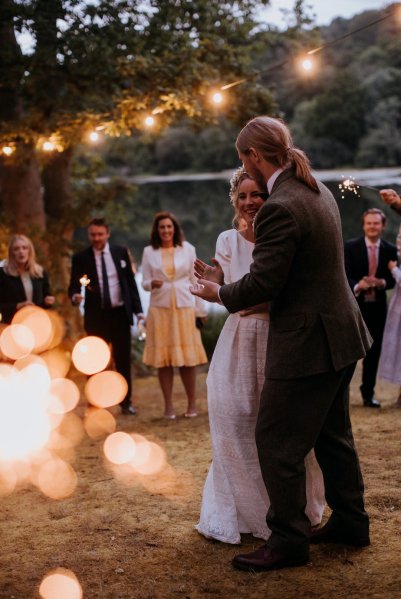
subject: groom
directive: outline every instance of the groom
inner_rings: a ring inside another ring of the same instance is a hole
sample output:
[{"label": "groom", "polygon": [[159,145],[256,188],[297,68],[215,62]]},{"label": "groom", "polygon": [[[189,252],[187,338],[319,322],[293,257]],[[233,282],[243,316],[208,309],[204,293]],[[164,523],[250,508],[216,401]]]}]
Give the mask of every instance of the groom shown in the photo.
[{"label": "groom", "polygon": [[[201,278],[192,293],[210,301],[221,301],[231,313],[267,301],[272,301],[264,388],[262,392],[256,431],[256,439],[261,469],[271,504],[266,519],[272,533],[266,544],[252,553],[237,555],[233,561],[234,567],[244,570],[269,570],[304,565],[309,561],[309,543],[331,542],[348,544],[359,547],[369,545],[369,520],[364,508],[362,477],[353,439],[349,415],[348,388],[357,360],[364,357],[370,346],[370,337],[345,276],[341,224],[337,205],[330,191],[312,177],[309,161],[304,153],[293,145],[289,130],[280,120],[268,117],[256,117],[244,127],[237,138],[236,147],[246,170],[270,195],[255,218],[255,246],[250,273],[235,283],[221,286]],[[332,512],[327,524],[311,533],[310,523],[305,513],[306,500],[304,458],[313,447],[323,473],[327,502]]]}]

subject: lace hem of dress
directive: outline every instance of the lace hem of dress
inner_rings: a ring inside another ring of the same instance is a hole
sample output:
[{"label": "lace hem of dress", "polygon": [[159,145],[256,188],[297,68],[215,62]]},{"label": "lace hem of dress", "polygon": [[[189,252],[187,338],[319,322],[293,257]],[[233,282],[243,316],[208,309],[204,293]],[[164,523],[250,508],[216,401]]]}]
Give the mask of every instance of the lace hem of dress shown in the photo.
[{"label": "lace hem of dress", "polygon": [[[241,544],[241,536],[237,532],[224,530],[221,527],[217,528],[213,528],[211,527],[206,529],[198,523],[193,527],[206,538],[211,539],[230,544]],[[252,534],[253,537],[266,541],[270,535],[270,531],[265,530],[258,530],[254,531],[250,530],[242,530],[240,534]]]}]

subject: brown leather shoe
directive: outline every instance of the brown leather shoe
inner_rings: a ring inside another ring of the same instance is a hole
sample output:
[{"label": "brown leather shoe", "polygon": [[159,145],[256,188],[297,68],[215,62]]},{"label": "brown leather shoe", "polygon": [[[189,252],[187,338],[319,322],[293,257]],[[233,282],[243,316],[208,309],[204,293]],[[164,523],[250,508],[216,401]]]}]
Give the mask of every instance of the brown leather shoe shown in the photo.
[{"label": "brown leather shoe", "polygon": [[237,555],[233,558],[232,563],[235,568],[247,571],[264,571],[275,570],[290,567],[296,567],[306,565],[309,560],[309,555],[296,557],[286,557],[278,553],[274,550],[264,544],[262,547],[255,551],[250,553]]},{"label": "brown leather shoe", "polygon": [[370,545],[370,540],[369,535],[358,535],[350,533],[335,527],[331,522],[327,522],[323,527],[312,529],[310,540],[310,544],[328,543],[332,543],[348,545],[356,547],[365,547]]}]

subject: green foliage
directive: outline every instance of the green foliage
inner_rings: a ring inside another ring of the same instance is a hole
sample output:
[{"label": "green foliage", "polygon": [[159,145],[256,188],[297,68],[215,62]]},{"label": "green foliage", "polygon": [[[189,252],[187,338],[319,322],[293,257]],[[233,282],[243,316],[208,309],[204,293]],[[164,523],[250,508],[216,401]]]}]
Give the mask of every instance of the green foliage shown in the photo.
[{"label": "green foliage", "polygon": [[321,138],[326,138],[343,144],[351,150],[355,150],[365,130],[365,104],[363,91],[351,72],[343,72],[334,80],[325,93],[319,95],[314,99],[313,109],[306,120],[305,126],[310,135],[316,139]]},{"label": "green foliage", "polygon": [[[3,121],[0,132],[8,140],[20,137],[37,141],[39,136],[55,134],[63,146],[76,145],[88,128],[102,122],[110,134],[131,134],[133,128],[141,128],[144,111],[158,109],[159,121],[168,123],[178,115],[188,115],[191,119],[214,120],[214,113],[206,97],[212,83],[227,80],[232,81],[249,74],[253,43],[254,13],[265,1],[241,0],[233,7],[231,3],[214,0],[178,0],[174,2],[155,0],[150,4],[136,0],[100,0],[96,3],[56,0],[32,0],[19,3],[7,0],[9,11],[3,15],[3,28],[12,39],[13,32],[30,31],[35,43],[32,53],[22,55],[16,42],[0,50],[0,90],[10,86],[20,105],[13,118]],[[242,90],[241,98],[228,110],[235,119],[248,103],[256,108],[259,101],[268,106],[271,100],[267,92],[250,87]]]}]

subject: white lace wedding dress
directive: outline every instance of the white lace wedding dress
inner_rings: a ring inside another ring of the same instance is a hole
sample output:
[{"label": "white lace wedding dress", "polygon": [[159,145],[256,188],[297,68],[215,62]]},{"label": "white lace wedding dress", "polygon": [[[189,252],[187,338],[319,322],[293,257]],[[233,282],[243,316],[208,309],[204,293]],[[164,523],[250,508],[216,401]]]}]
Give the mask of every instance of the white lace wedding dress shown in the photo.
[{"label": "white lace wedding dress", "polygon": [[[208,403],[213,460],[207,476],[203,492],[200,520],[195,529],[204,536],[228,543],[237,544],[241,542],[240,533],[249,533],[258,538],[267,539],[270,533],[265,521],[269,501],[260,470],[255,440],[255,428],[259,404],[259,398],[264,382],[264,371],[268,330],[268,313],[264,312],[245,317],[234,314],[229,315],[219,337],[210,366],[207,381]],[[234,229],[220,233],[216,246],[216,258],[223,268],[226,283],[234,282],[249,272],[254,244],[248,241]],[[320,469],[313,452],[306,457],[307,487],[308,502],[306,512],[313,526],[320,523],[324,507],[324,487]]]}]

